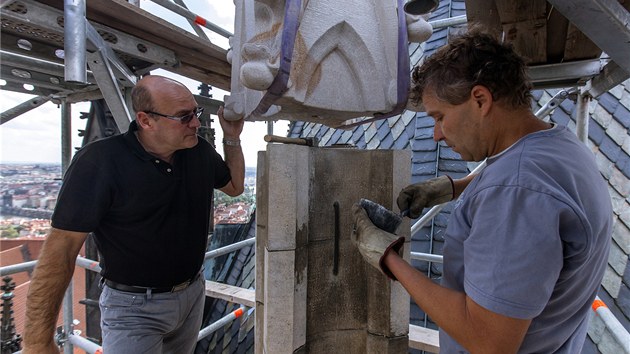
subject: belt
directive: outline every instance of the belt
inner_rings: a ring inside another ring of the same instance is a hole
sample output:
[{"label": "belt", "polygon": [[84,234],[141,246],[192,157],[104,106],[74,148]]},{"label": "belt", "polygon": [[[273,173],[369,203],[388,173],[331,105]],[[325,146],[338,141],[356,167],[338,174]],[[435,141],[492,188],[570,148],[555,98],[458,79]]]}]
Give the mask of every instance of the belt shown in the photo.
[{"label": "belt", "polygon": [[149,291],[152,293],[158,293],[175,292],[180,291],[185,289],[194,282],[198,279],[201,273],[198,273],[195,277],[177,285],[169,287],[148,287],[132,286],[119,283],[106,279],[104,279],[104,284],[113,289],[126,292],[137,293],[146,293]]}]

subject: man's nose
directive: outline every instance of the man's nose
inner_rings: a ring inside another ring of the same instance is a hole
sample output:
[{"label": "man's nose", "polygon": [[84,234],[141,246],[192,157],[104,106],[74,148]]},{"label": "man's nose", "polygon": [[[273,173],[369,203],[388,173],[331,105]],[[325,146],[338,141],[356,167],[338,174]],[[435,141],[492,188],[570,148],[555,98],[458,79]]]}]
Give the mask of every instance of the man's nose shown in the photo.
[{"label": "man's nose", "polygon": [[445,137],[444,134],[443,134],[439,123],[436,123],[434,126],[434,135],[433,137],[434,141],[438,142],[442,140],[444,140]]},{"label": "man's nose", "polygon": [[191,120],[188,125],[192,127],[199,128],[201,125],[200,119],[195,115]]}]

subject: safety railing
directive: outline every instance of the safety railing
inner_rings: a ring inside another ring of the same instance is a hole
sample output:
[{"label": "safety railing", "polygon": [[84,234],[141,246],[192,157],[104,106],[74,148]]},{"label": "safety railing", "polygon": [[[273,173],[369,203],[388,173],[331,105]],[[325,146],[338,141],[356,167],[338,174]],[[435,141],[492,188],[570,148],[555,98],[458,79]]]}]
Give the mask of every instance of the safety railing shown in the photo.
[{"label": "safety railing", "polygon": [[[73,353],[73,345],[78,347],[90,354],[102,354],[102,348],[97,344],[83,337],[76,335],[72,329],[74,318],[73,320],[72,308],[73,304],[72,297],[72,281],[67,289],[63,301],[63,331],[55,336],[56,343],[64,348],[64,353]],[[236,310],[200,330],[198,337],[198,341],[210,335],[222,327],[240,317],[245,312],[251,308],[243,305]],[[255,238],[250,238],[212,251],[206,252],[205,259],[210,259],[239,250],[255,243]],[[38,261],[30,261],[14,265],[0,267],[0,276],[9,275],[33,270]],[[100,272],[101,268],[98,262],[78,255],[76,262],[77,265],[85,269],[96,272]],[[17,354],[22,353],[19,351],[14,353]]]},{"label": "safety railing", "polygon": [[[91,354],[102,354],[102,349],[99,345],[73,333],[72,328],[72,303],[71,288],[68,289],[63,303],[64,319],[63,332],[58,334],[55,338],[58,344],[64,348],[64,353],[72,353],[74,345]],[[592,306],[593,311],[601,318],[605,326],[624,350],[626,354],[630,354],[630,335],[619,321],[600,298],[597,296]],[[210,335],[222,327],[240,317],[244,312],[249,311],[250,307],[241,304],[241,307],[200,330],[198,337],[198,341]],[[206,253],[205,260],[230,253],[255,243],[255,238],[251,238]],[[37,261],[32,261],[8,266],[0,267],[0,276],[9,275],[34,269]],[[443,263],[443,256],[417,252],[411,252],[411,259],[416,260]],[[91,271],[100,272],[101,268],[96,261],[79,256],[76,261],[76,265]]]}]

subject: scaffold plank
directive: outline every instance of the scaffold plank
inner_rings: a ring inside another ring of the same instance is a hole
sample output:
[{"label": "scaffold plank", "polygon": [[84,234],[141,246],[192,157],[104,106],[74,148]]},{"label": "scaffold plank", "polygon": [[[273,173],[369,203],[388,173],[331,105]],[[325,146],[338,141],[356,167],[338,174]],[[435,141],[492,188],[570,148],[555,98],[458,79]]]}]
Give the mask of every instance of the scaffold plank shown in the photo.
[{"label": "scaffold plank", "polygon": [[410,348],[422,350],[433,353],[439,353],[439,331],[414,325],[409,325],[409,346]]},{"label": "scaffold plank", "polygon": [[255,307],[255,291],[252,289],[246,289],[234,286],[211,281],[206,281],[205,290],[207,296],[222,299],[227,301],[244,305],[250,307]]}]

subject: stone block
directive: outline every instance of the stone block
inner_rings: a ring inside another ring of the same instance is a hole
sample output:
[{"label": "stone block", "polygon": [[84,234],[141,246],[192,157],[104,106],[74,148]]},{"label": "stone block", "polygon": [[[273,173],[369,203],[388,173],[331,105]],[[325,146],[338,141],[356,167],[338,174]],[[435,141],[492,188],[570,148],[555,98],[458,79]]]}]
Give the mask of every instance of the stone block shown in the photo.
[{"label": "stone block", "polygon": [[[398,282],[393,282],[379,271],[373,268],[367,270],[368,287],[367,292],[367,328],[369,333],[387,337],[393,337],[408,334],[409,312],[409,295]],[[408,243],[404,247],[407,254],[410,247]]]},{"label": "stone block", "polygon": [[[268,190],[269,182],[266,167],[266,153],[263,151],[258,152],[257,171],[257,181],[256,200],[257,204],[256,217],[256,271],[256,279],[255,296],[258,301],[262,302],[264,298],[264,278],[265,260],[264,256],[267,245],[268,226],[268,213],[269,209],[268,198]],[[263,316],[257,316],[257,323],[258,327],[262,328],[263,322]],[[263,313],[257,309],[257,313]]]},{"label": "stone block", "polygon": [[367,350],[363,353],[370,354],[390,354],[407,353],[409,349],[409,339],[407,335],[398,337],[385,337],[378,335],[368,333],[366,343],[367,341]]},{"label": "stone block", "polygon": [[360,330],[349,330],[342,332],[325,332],[318,336],[311,338],[306,345],[305,353],[332,353],[367,353],[367,343],[366,339],[367,335],[366,330],[362,329]]},{"label": "stone block", "polygon": [[268,188],[274,188],[274,193],[268,193],[268,220],[267,224],[268,242],[267,247],[270,251],[281,250],[292,250],[306,243],[307,227],[309,214],[308,207],[309,170],[308,165],[310,147],[285,144],[269,144],[267,148],[267,164]]},{"label": "stone block", "polygon": [[357,301],[357,299],[364,299],[367,291],[367,282],[365,277],[361,276],[370,265],[366,263],[352,242],[348,233],[344,233],[344,237],[340,241],[340,249],[338,270],[336,276],[333,271],[334,239],[319,241],[309,246],[308,283],[308,313],[317,314],[317,320],[309,321],[308,334],[309,338],[325,336],[329,332],[343,332],[357,330],[364,330],[367,316],[367,308],[364,301]]},{"label": "stone block", "polygon": [[273,251],[265,250],[264,314],[264,335],[263,340],[266,353],[291,353],[306,343],[306,331],[307,271],[305,261],[306,257],[301,250]]},{"label": "stone block", "polygon": [[[264,331],[265,327],[264,316],[265,311],[264,304],[258,301],[256,302],[255,317],[254,335],[255,337],[254,346],[254,350],[255,354],[264,354],[265,352],[263,343],[264,341],[259,339],[264,338]],[[260,287],[263,288],[262,284]]]},{"label": "stone block", "polygon": [[[394,337],[407,334],[409,317],[409,296],[399,284],[390,282],[377,270],[367,264],[351,241],[352,225],[351,205],[364,197],[393,210],[398,191],[409,184],[410,168],[410,151],[400,151],[309,148],[283,145],[270,147],[259,166],[267,167],[261,178],[267,185],[259,186],[261,201],[259,208],[267,208],[267,219],[261,223],[267,246],[261,250],[257,245],[257,266],[265,271],[256,275],[264,280],[262,295],[259,289],[261,282],[257,281],[257,327],[257,340],[261,337],[266,353],[301,352],[366,352],[366,335],[373,332],[370,326],[370,317],[380,315],[380,333]],[[287,223],[283,218],[303,227],[292,229],[295,248],[273,246],[276,238],[290,240],[290,227],[273,228],[273,224]],[[399,234],[409,240],[410,221],[405,220],[399,229]],[[409,243],[404,246],[405,259],[409,259]],[[378,314],[368,306],[370,302],[378,305]],[[291,180],[298,180],[301,186],[291,185]],[[389,282],[391,288],[378,285],[384,282]],[[278,206],[279,201],[291,206]],[[400,353],[406,352],[407,344]]]}]

